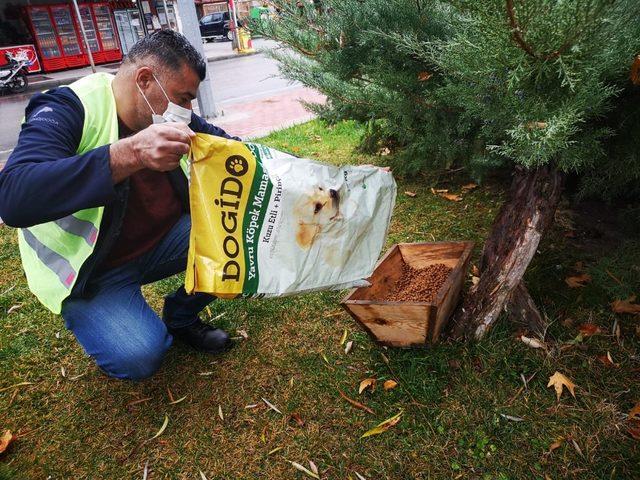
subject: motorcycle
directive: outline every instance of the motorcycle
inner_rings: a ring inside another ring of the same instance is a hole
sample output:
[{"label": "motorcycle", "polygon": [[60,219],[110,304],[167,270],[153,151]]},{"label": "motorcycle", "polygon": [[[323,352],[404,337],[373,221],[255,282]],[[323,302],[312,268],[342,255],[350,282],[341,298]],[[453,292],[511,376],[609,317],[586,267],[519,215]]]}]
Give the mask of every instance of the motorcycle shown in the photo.
[{"label": "motorcycle", "polygon": [[22,93],[28,88],[28,79],[27,74],[30,63],[28,58],[26,52],[21,52],[14,56],[10,52],[6,52],[5,57],[8,63],[6,65],[0,66],[0,90],[4,90],[6,89],[13,93]]}]

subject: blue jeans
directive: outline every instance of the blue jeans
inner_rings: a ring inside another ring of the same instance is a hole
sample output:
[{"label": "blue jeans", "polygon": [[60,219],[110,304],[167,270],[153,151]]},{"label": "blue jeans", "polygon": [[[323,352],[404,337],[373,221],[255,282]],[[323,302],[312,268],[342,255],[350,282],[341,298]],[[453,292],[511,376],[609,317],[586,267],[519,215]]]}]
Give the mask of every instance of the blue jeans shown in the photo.
[{"label": "blue jeans", "polygon": [[141,286],[170,276],[185,270],[188,250],[190,226],[190,215],[183,215],[175,225],[151,251],[124,265],[96,274],[88,283],[93,295],[89,298],[69,298],[63,303],[62,312],[66,327],[72,331],[86,352],[107,375],[117,378],[139,380],[150,377],[157,371],[167,350],[172,342],[172,336],[166,328],[178,328],[197,322],[199,313],[216,297],[201,293],[188,296],[182,286],[174,293],[165,297],[164,322],[149,306],[142,295]]}]

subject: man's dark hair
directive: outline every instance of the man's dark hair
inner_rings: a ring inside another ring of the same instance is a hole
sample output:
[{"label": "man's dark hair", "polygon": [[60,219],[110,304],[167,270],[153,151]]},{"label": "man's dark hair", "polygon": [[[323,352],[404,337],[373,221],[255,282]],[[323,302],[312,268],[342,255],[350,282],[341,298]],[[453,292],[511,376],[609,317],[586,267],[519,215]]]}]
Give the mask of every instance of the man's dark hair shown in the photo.
[{"label": "man's dark hair", "polygon": [[206,73],[206,63],[203,57],[183,35],[172,30],[161,30],[143,38],[133,45],[126,56],[126,61],[135,63],[144,58],[152,55],[160,64],[174,71],[179,71],[184,63],[199,75],[200,81],[204,80]]}]

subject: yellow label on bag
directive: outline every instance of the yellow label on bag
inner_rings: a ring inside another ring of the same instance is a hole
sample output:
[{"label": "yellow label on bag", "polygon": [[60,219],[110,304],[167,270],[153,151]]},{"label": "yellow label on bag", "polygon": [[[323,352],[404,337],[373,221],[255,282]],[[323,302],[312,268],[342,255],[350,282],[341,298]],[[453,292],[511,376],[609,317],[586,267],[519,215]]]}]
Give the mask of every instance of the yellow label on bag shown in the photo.
[{"label": "yellow label on bag", "polygon": [[243,225],[249,205],[249,201],[256,170],[256,162],[252,153],[243,143],[205,134],[197,134],[191,145],[190,203],[192,219],[190,239],[192,246],[197,240],[199,247],[197,253],[190,247],[185,283],[185,289],[189,292],[213,292],[222,297],[233,297],[242,293],[246,275],[245,255],[243,237]]},{"label": "yellow label on bag", "polygon": [[297,157],[259,144],[246,143],[198,133],[191,147],[190,181],[191,231],[185,287],[188,292],[206,292],[223,298],[277,296],[330,288],[345,288],[363,284],[363,278],[370,276],[384,243],[396,194],[395,182],[390,174],[372,166],[332,166]]}]

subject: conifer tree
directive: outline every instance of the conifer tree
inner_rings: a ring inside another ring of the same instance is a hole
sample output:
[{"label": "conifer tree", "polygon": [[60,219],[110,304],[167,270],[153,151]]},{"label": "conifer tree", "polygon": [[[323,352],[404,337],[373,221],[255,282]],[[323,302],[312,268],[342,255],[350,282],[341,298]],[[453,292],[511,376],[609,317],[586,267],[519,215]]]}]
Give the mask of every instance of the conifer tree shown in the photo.
[{"label": "conifer tree", "polygon": [[390,145],[400,152],[401,170],[407,172],[463,165],[476,178],[494,169],[506,169],[514,173],[510,194],[497,216],[482,253],[480,282],[470,290],[456,316],[455,332],[468,338],[482,338],[503,311],[528,319],[531,325],[542,329],[542,319],[522,280],[542,236],[551,223],[563,189],[563,176],[568,172],[582,176],[585,192],[613,194],[629,188],[628,182],[640,180],[638,90],[633,81],[640,82],[640,2],[631,0],[323,0],[271,0],[279,13],[275,19],[253,25],[257,31],[291,48],[275,53],[285,76],[325,93],[327,104],[308,106],[327,120],[354,119],[367,125],[366,145]]}]

